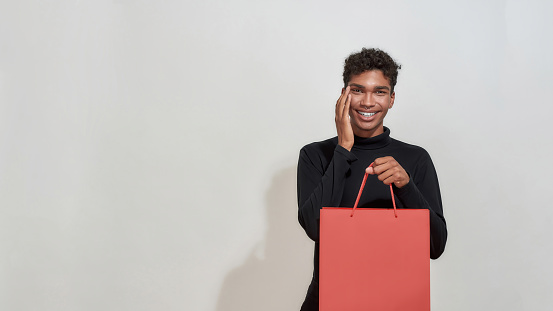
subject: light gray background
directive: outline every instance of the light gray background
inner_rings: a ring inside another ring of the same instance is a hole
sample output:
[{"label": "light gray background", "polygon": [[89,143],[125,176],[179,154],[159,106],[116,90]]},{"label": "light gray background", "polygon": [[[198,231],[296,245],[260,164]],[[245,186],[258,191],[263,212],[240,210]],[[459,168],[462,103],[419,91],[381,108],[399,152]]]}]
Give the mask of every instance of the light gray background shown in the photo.
[{"label": "light gray background", "polygon": [[298,151],[304,144],[334,136],[333,106],[340,92],[343,58],[364,46],[384,48],[403,65],[396,91],[396,101],[385,122],[396,138],[425,147],[433,157],[440,179],[450,235],[445,255],[431,263],[433,310],[551,310],[553,210],[550,203],[553,170],[551,134],[553,56],[551,1],[180,1],[61,1],[0,1],[0,310],[172,310],[255,311],[299,310],[312,270],[312,244],[296,221],[295,173]]}]

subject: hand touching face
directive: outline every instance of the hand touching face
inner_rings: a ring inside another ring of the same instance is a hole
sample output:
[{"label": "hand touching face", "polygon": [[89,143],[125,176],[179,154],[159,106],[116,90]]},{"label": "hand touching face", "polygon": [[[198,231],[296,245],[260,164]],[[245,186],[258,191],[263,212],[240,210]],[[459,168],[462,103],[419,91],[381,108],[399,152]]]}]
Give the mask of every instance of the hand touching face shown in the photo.
[{"label": "hand touching face", "polygon": [[350,151],[353,145],[354,141],[354,135],[349,115],[350,107],[351,96],[349,87],[344,88],[346,89],[342,89],[341,95],[337,101],[336,105],[335,120],[339,143],[339,145],[346,149]]}]

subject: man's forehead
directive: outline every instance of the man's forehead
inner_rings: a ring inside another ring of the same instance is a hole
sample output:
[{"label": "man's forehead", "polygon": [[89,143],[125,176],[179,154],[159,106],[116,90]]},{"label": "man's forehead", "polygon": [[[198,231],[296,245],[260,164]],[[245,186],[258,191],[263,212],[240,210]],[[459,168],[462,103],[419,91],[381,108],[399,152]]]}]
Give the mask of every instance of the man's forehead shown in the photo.
[{"label": "man's forehead", "polygon": [[387,89],[391,88],[389,79],[385,77],[381,70],[370,70],[359,74],[353,75],[348,83],[348,86],[354,86],[360,88],[365,88],[367,87],[383,89],[383,88]]}]

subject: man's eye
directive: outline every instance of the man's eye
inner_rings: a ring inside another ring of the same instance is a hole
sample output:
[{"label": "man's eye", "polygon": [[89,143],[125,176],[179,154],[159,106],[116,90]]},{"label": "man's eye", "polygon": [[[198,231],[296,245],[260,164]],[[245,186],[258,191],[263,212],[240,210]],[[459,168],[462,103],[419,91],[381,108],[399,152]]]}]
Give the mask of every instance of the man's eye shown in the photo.
[{"label": "man's eye", "polygon": [[352,89],[352,92],[356,92],[357,93],[361,92],[360,89]]}]

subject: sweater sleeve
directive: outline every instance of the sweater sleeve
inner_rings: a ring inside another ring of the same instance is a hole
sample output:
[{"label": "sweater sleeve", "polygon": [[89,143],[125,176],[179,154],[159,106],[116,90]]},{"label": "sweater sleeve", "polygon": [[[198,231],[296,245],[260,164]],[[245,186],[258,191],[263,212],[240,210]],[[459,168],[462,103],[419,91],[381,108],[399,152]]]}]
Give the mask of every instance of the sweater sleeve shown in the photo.
[{"label": "sweater sleeve", "polygon": [[394,192],[398,198],[406,208],[421,209],[428,209],[430,217],[430,258],[437,259],[444,251],[447,238],[447,230],[445,218],[444,218],[440,191],[436,172],[429,155],[427,154],[427,159],[421,162],[420,166],[416,168],[416,172],[408,172],[411,177],[410,182],[404,187],[400,188],[394,187]]},{"label": "sweater sleeve", "polygon": [[330,161],[327,165],[322,153],[307,146],[300,151],[297,176],[298,212],[298,221],[312,240],[318,241],[319,237],[319,227],[320,209],[323,207],[337,207],[341,201],[346,179],[346,175],[350,169],[350,163],[358,159],[354,155],[341,146],[337,145]]}]

